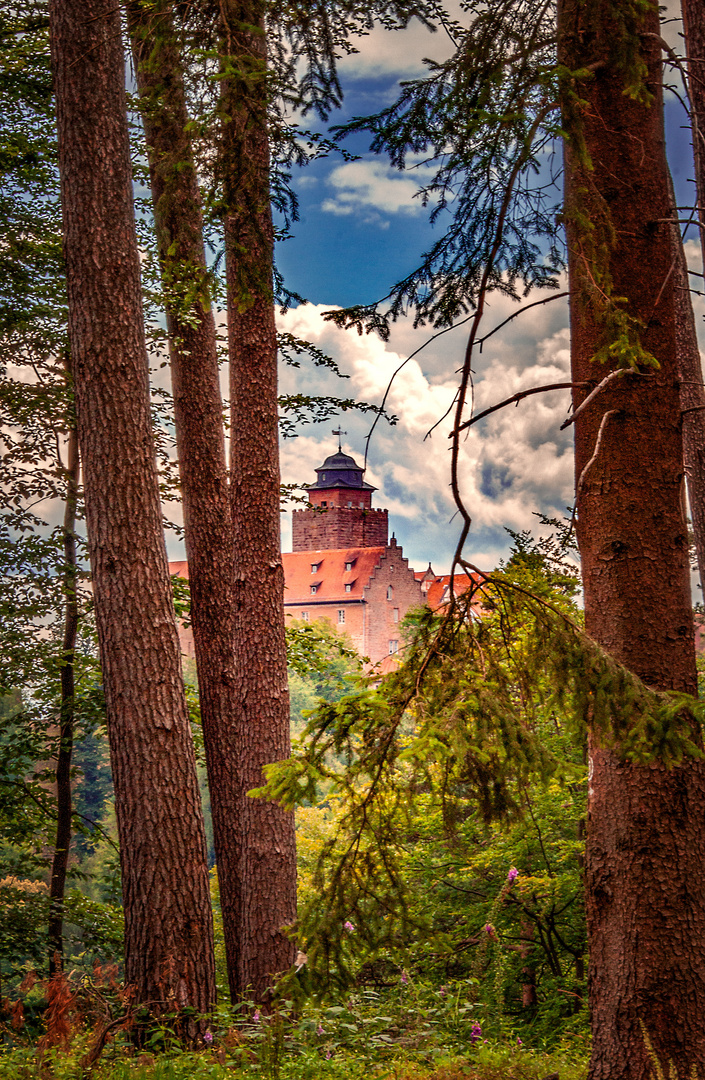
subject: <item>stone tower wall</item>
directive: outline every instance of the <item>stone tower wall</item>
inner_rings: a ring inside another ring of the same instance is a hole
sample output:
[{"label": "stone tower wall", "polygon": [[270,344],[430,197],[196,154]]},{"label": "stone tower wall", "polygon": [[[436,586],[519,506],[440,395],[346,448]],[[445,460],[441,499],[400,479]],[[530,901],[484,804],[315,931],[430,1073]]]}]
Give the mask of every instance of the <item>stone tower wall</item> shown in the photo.
[{"label": "stone tower wall", "polygon": [[292,511],[292,551],[337,549],[349,547],[371,547],[386,546],[388,542],[388,511],[384,509],[368,509],[341,507],[330,507],[324,510],[305,509]]}]

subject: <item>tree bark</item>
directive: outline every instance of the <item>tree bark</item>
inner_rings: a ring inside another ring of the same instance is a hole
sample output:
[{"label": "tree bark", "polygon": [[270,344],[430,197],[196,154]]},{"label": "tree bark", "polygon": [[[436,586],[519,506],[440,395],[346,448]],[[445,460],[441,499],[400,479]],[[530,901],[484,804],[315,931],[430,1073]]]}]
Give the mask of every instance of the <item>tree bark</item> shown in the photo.
[{"label": "tree bark", "polygon": [[107,0],[51,0],[50,13],[71,347],[80,453],[84,472],[87,524],[120,840],[125,928],[125,977],[136,989],[137,999],[156,1008],[189,1005],[203,1012],[215,1002],[213,939],[204,830],[180,667],[180,655],[163,534],[150,412],[148,373],[133,206],[119,9]]},{"label": "tree bark", "polygon": [[[701,600],[705,598],[705,389],[694,314],[690,294],[688,269],[679,227],[673,226],[673,257],[674,265],[676,348],[680,403],[681,408],[684,463],[698,569],[702,593]],[[674,204],[673,191],[671,184],[671,197]]]},{"label": "tree bark", "polygon": [[[560,59],[572,70],[591,67],[593,77],[581,79],[576,89],[583,105],[566,89],[564,126],[572,135],[565,148],[565,210],[569,254],[572,363],[573,381],[596,384],[606,372],[592,360],[605,337],[605,288],[626,299],[627,313],[641,320],[640,341],[661,365],[653,375],[628,374],[613,381],[575,423],[578,536],[582,560],[587,632],[653,689],[696,692],[686,524],[681,494],[683,474],[673,296],[673,253],[662,115],[659,25],[656,6],[642,16],[629,42],[615,10],[609,1],[562,0],[559,6]],[[640,768],[601,746],[594,732],[590,739],[586,896],[590,950],[589,987],[593,1037],[590,1080],[645,1080],[653,1072],[644,1031],[667,1073],[671,1061],[683,1077],[705,1067],[705,1037],[700,1019],[705,1009],[705,897],[700,886],[704,857],[705,767],[697,761],[668,770],[658,763]],[[624,93],[626,78],[619,59],[640,48],[652,101],[650,107]],[[594,269],[607,252],[607,275],[597,281]],[[584,224],[587,216],[602,229],[602,240]],[[592,387],[575,392],[576,408]]]},{"label": "tree bark", "polygon": [[681,5],[686,53],[688,60],[688,88],[692,111],[693,148],[694,154],[696,187],[701,246],[705,266],[705,14],[701,0],[681,0]]},{"label": "tree bark", "polygon": [[[690,284],[687,265],[681,246],[677,302],[677,326],[679,354],[687,363],[687,369],[682,372],[683,435],[686,471],[699,574],[702,592],[701,600],[705,601],[705,393],[699,347],[689,290]],[[688,88],[691,105],[693,144],[698,218],[703,263],[705,267],[705,14],[701,0],[681,0],[686,52],[688,59]]]},{"label": "tree bark", "polygon": [[78,623],[76,537],[75,533],[78,496],[79,460],[76,429],[72,427],[69,432],[67,451],[66,484],[66,497],[63,524],[64,572],[64,626],[60,670],[60,733],[56,769],[57,807],[57,824],[50,882],[50,903],[48,927],[49,971],[51,977],[63,967],[63,919],[65,888],[72,833],[72,801],[71,762],[74,734],[75,702],[75,651]]},{"label": "tree bark", "polygon": [[219,164],[223,184],[231,396],[231,487],[235,543],[235,647],[237,664],[236,709],[241,812],[239,817],[240,839],[239,953],[231,981],[231,994],[236,998],[250,991],[257,1000],[264,1000],[273,975],[292,966],[295,950],[284,929],[294,922],[296,907],[296,871],[293,815],[272,803],[247,798],[247,791],[262,783],[262,765],[289,756],[289,714],[283,604],[283,569],[280,550],[277,388],[277,349],[273,297],[273,232],[270,201],[267,115],[268,81],[263,3],[226,0],[220,5],[224,72],[221,96],[221,134]]},{"label": "tree bark", "polygon": [[203,238],[201,199],[190,137],[180,52],[169,5],[159,0],[149,6],[139,1],[128,4],[128,20],[146,138],[158,248],[166,303],[177,442],[191,598],[191,613],[227,963],[229,971],[235,969],[238,953],[237,899],[238,895],[238,751],[234,736],[235,661],[233,629],[234,615],[234,543],[225,451],[215,323],[210,302]]}]

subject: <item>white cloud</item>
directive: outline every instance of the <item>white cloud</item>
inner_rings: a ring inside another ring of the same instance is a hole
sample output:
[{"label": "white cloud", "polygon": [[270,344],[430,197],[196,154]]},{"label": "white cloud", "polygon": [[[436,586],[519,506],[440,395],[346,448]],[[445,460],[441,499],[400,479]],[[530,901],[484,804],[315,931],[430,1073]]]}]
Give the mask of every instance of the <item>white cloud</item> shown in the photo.
[{"label": "white cloud", "polygon": [[323,211],[340,215],[348,215],[373,210],[389,214],[400,213],[420,214],[424,209],[420,199],[415,197],[419,189],[419,181],[408,174],[401,173],[379,160],[362,160],[344,164],[333,169],[327,179],[327,184],[335,190],[334,196],[323,201],[321,207]]},{"label": "white cloud", "polygon": [[431,32],[414,18],[404,30],[387,30],[378,25],[366,36],[351,40],[359,52],[341,58],[338,65],[341,75],[348,79],[362,79],[396,75],[400,77],[407,77],[420,74],[427,70],[423,62],[427,56],[441,62],[452,54],[453,46],[447,35],[442,31]]},{"label": "white cloud", "polygon": [[[379,488],[374,504],[390,509],[390,522],[413,566],[425,565],[430,558],[437,570],[449,566],[459,530],[449,489],[450,447],[450,419],[444,420],[428,439],[427,434],[452,403],[465,340],[459,331],[435,341],[433,350],[407,363],[393,381],[386,407],[400,418],[396,427],[379,422],[370,445],[367,479]],[[494,565],[508,548],[504,527],[536,529],[535,511],[560,515],[572,499],[573,472],[571,436],[559,430],[570,400],[567,390],[524,399],[517,408],[503,409],[470,429],[461,451],[461,488],[474,524],[467,552],[482,565]],[[566,308],[559,302],[521,316],[532,326],[511,323],[507,331],[497,335],[478,362],[475,387],[477,410],[531,386],[560,381],[566,378],[569,361]],[[342,330],[323,320],[323,306],[308,305],[288,312],[281,325],[327,350],[352,377],[342,385],[319,371],[307,377],[303,368],[296,373],[297,382],[307,378],[319,393],[349,394],[379,404],[394,371],[424,336],[403,323],[396,328],[392,343]],[[288,442],[281,448],[284,480],[312,481],[315,467],[336,448],[332,422],[321,431],[305,428],[299,438]],[[344,448],[362,462],[370,418],[347,413],[342,419]],[[489,326],[501,321],[511,309],[510,301],[498,299]],[[283,373],[287,385],[293,373]]]}]

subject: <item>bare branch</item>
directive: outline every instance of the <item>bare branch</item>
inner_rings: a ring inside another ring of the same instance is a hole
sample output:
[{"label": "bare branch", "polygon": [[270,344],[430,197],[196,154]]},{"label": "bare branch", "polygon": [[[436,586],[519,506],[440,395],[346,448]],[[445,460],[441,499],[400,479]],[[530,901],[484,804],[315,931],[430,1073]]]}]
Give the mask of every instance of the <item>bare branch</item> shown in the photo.
[{"label": "bare branch", "polygon": [[[532,388],[518,392],[507,399],[484,410],[464,423],[458,428],[458,432],[465,430],[483,418],[513,403],[518,404],[519,401],[529,396],[540,393],[561,389],[571,389],[585,386],[590,384],[583,382],[559,382]],[[453,433],[450,433],[448,437],[452,437]]]},{"label": "bare branch", "polygon": [[581,492],[583,483],[588,472],[598,457],[604,432],[608,418],[620,410],[613,409],[607,411],[603,416],[600,425],[593,454],[583,469],[578,480],[576,487],[576,496],[575,503],[569,527],[568,534],[572,531],[574,525],[577,509],[578,499]]},{"label": "bare branch", "polygon": [[555,300],[569,296],[569,291],[562,292],[553,294],[540,300],[524,306],[515,312],[502,322],[495,327],[487,334],[478,340],[479,350],[481,354],[483,343],[487,340],[515,318],[527,311],[535,307],[549,303]]},{"label": "bare branch", "polygon": [[608,374],[584,400],[581,404],[561,426],[560,430],[563,430],[575,421],[585,410],[592,402],[599,393],[613,380],[620,375],[629,374],[637,374],[629,369],[618,368]]}]

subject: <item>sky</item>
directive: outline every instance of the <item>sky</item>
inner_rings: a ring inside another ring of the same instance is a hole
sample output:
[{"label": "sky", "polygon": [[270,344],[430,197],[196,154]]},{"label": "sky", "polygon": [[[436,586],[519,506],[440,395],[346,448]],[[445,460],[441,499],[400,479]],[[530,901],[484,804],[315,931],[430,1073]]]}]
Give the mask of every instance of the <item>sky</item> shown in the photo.
[{"label": "sky", "polygon": [[[279,246],[277,260],[289,288],[306,296],[310,302],[279,316],[280,328],[310,340],[333,357],[350,377],[343,382],[317,368],[281,369],[281,391],[335,394],[380,404],[392,372],[429,337],[429,331],[414,330],[408,320],[397,324],[389,342],[332,327],[322,316],[330,308],[378,300],[399,277],[413,268],[432,235],[426,212],[415,197],[416,173],[398,173],[385,160],[369,153],[363,136],[348,146],[361,156],[348,163],[335,158],[320,161],[293,177],[302,210],[292,238]],[[449,490],[449,422],[442,422],[428,435],[451,404],[466,340],[462,327],[434,341],[404,367],[392,385],[387,408],[399,418],[394,427],[381,420],[370,441],[366,479],[377,487],[373,505],[389,509],[390,524],[412,565],[419,570],[431,562],[438,573],[449,569],[460,528]],[[462,490],[474,521],[465,556],[486,570],[506,556],[511,540],[506,530],[539,529],[538,514],[561,517],[572,503],[573,469],[571,433],[558,430],[570,407],[568,390],[537,396],[499,412],[471,429],[462,449]],[[567,379],[569,368],[568,315],[566,301],[556,300],[520,315],[486,343],[475,364],[476,411],[486,407],[524,388]],[[399,80],[423,74],[423,56],[441,59],[448,49],[447,39],[416,24],[401,33],[376,30],[360,43],[360,53],[341,62],[346,105],[331,122],[374,111],[394,98]],[[314,482],[316,467],[337,448],[336,421],[301,428],[299,437],[281,442],[282,479],[287,483]],[[692,157],[681,108],[671,95],[667,108],[670,159],[680,202],[692,202]],[[370,418],[348,412],[341,417],[343,449],[362,463]],[[514,302],[494,294],[489,301],[484,334],[517,310]],[[282,520],[283,550],[291,550],[290,513]],[[686,244],[693,268],[699,269],[699,242]],[[699,297],[695,299],[700,323],[705,309]]]}]

